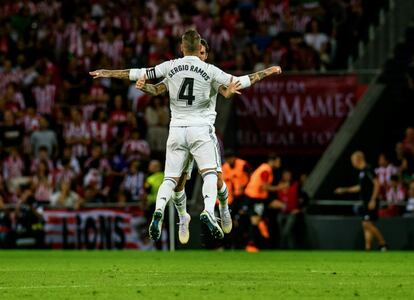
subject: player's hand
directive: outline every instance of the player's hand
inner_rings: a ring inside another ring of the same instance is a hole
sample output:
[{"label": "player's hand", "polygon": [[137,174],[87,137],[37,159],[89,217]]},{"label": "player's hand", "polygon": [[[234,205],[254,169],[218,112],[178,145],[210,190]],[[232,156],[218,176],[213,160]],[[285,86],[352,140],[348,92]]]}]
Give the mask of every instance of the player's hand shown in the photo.
[{"label": "player's hand", "polygon": [[339,188],[335,189],[334,193],[337,194],[342,194],[346,193],[346,188],[341,187],[337,187]]},{"label": "player's hand", "polygon": [[135,86],[136,86],[137,89],[142,89],[144,86],[146,82],[146,76],[144,73],[144,76],[140,77],[137,81]]},{"label": "player's hand", "polygon": [[227,87],[229,93],[232,94],[240,94],[242,93],[238,90],[242,89],[242,87],[240,81],[233,81],[233,77],[232,75],[230,82],[230,83]]},{"label": "player's hand", "polygon": [[269,68],[271,73],[271,74],[275,74],[278,75],[282,73],[282,70],[280,66],[273,66]]},{"label": "player's hand", "polygon": [[376,203],[375,200],[370,200],[372,201],[369,201],[368,205],[368,209],[371,210],[375,210]]},{"label": "player's hand", "polygon": [[93,79],[106,77],[105,72],[105,70],[104,69],[101,69],[97,70],[89,72],[89,73],[93,78]]}]

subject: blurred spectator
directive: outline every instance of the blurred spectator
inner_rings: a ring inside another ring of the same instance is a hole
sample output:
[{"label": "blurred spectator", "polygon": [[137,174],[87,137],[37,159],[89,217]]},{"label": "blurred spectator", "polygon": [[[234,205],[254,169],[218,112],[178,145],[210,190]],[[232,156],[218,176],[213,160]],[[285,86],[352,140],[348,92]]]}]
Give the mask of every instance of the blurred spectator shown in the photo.
[{"label": "blurred spectator", "polygon": [[62,160],[60,165],[56,168],[54,182],[55,182],[55,186],[60,186],[60,184],[64,181],[69,181],[70,183],[75,182],[77,176],[71,166],[71,160],[66,158]]},{"label": "blurred spectator", "polygon": [[389,186],[387,188],[385,202],[386,206],[381,208],[379,213],[381,217],[392,217],[400,215],[400,209],[399,204],[403,203],[406,197],[406,192],[404,187],[397,175],[390,176],[391,177]]},{"label": "blurred spectator", "polygon": [[89,90],[86,96],[83,105],[83,118],[86,120],[90,120],[95,112],[96,115],[99,120],[99,113],[97,113],[98,108],[100,112],[105,112],[106,105],[109,99],[109,95],[106,90],[102,85],[99,80],[93,80],[92,85]]},{"label": "blurred spectator", "polygon": [[23,94],[17,89],[17,85],[15,83],[11,82],[6,87],[5,91],[3,95],[0,94],[0,98],[3,103],[4,103],[4,107],[6,110],[10,110],[14,113],[17,114],[22,112],[26,107],[26,106]]},{"label": "blurred spectator", "polygon": [[48,163],[47,164],[48,170],[52,173],[54,169],[54,165],[52,160],[49,155],[48,148],[45,146],[40,146],[38,150],[38,154],[36,157],[32,159],[32,161],[30,169],[31,173],[34,174],[37,172],[39,164],[42,162]]},{"label": "blurred spectator", "polygon": [[32,178],[32,188],[34,192],[34,196],[35,200],[41,204],[49,204],[50,197],[52,193],[53,189],[53,178],[50,172],[53,170],[49,170],[48,166],[46,161],[40,161],[37,167],[36,173]]},{"label": "blurred spectator", "polygon": [[146,180],[145,183],[145,188],[147,191],[147,206],[148,206],[147,210],[151,212],[152,212],[154,207],[155,207],[156,198],[158,191],[159,188],[162,183],[164,178],[164,174],[161,170],[161,163],[157,160],[151,160],[149,163],[148,169],[149,175]]},{"label": "blurred spectator", "polygon": [[152,151],[158,152],[165,151],[166,143],[168,135],[169,113],[169,108],[162,102],[162,98],[158,97],[153,97],[150,103],[147,107],[145,111],[145,119],[147,123],[148,127],[147,138],[149,145]]},{"label": "blurred spectator", "polygon": [[37,84],[32,89],[32,93],[36,104],[37,112],[41,114],[51,115],[56,101],[57,91],[56,86],[50,83],[50,78],[47,76],[41,75],[37,77]]},{"label": "blurred spectator", "polygon": [[66,129],[64,134],[65,142],[72,147],[72,151],[73,155],[79,159],[84,160],[88,154],[88,148],[87,148],[90,143],[90,131],[85,121],[83,121],[80,113],[78,109],[73,108],[71,111],[71,121],[66,125]]},{"label": "blurred spectator", "polygon": [[134,202],[138,202],[143,199],[144,193],[144,184],[145,176],[143,172],[139,170],[139,161],[131,161],[129,167],[128,173],[126,175],[122,184],[122,190],[126,193],[128,201]]},{"label": "blurred spectator", "polygon": [[281,179],[278,186],[277,199],[272,201],[269,207],[280,210],[280,213],[278,215],[278,220],[280,232],[281,240],[280,244],[282,248],[292,249],[296,247],[296,243],[295,226],[297,225],[297,221],[298,215],[301,211],[301,207],[299,201],[299,186],[298,182],[294,182],[292,178],[292,172],[285,170],[287,171],[283,171]]},{"label": "blurred spectator", "polygon": [[74,173],[76,176],[80,175],[81,171],[81,169],[79,161],[73,154],[72,147],[70,146],[66,146],[63,150],[63,152],[60,159],[58,159],[56,166],[58,170],[64,168],[65,164],[65,160],[69,162],[70,168]]},{"label": "blurred spectator", "polygon": [[9,212],[5,207],[4,199],[2,195],[0,195],[0,249],[4,249],[11,248],[13,245],[13,234],[12,219]]},{"label": "blurred spectator", "polygon": [[390,183],[386,193],[386,200],[388,205],[396,205],[400,204],[405,200],[406,196],[405,190],[402,183],[397,175],[392,175],[390,179]]},{"label": "blurred spectator", "polygon": [[257,248],[263,247],[266,243],[263,239],[265,240],[270,238],[268,227],[263,217],[267,214],[269,202],[270,202],[269,193],[277,191],[278,187],[273,185],[272,186],[274,174],[273,170],[280,168],[281,162],[280,157],[271,154],[266,162],[261,164],[251,175],[249,182],[246,187],[245,192],[247,199],[247,204],[249,207],[250,218],[249,241],[246,250],[251,251],[257,251]]},{"label": "blurred spectator", "polygon": [[411,183],[410,181],[408,192],[408,198],[406,208],[406,216],[414,217],[414,181],[412,181]]},{"label": "blurred spectator", "polygon": [[244,195],[244,191],[249,181],[249,166],[246,161],[236,157],[234,151],[227,151],[225,154],[225,162],[222,167],[223,175],[223,180],[226,184],[228,192],[228,201],[231,206],[233,202],[236,202],[236,206],[240,206],[242,199]]},{"label": "blurred spectator", "polygon": [[21,198],[15,210],[16,222],[16,242],[17,246],[27,247],[34,248],[44,248],[44,235],[45,237],[44,228],[43,209],[38,203],[29,190],[25,190],[22,194]]},{"label": "blurred spectator", "polygon": [[48,122],[45,117],[41,117],[39,121],[39,129],[33,132],[30,137],[30,141],[33,153],[36,157],[38,156],[40,147],[44,147],[47,151],[50,158],[57,153],[58,147],[57,137],[55,131],[51,130],[49,126]]},{"label": "blurred spectator", "polygon": [[130,138],[124,142],[121,153],[122,152],[125,156],[126,160],[129,162],[133,160],[148,160],[149,157],[151,152],[148,142],[141,138],[141,134],[138,130],[134,130]]},{"label": "blurred spectator", "polygon": [[412,157],[414,157],[414,128],[410,127],[408,128],[407,128],[405,133],[405,137],[402,143],[403,148],[405,153],[409,154]]},{"label": "blurred spectator", "polygon": [[90,127],[91,141],[94,143],[98,143],[102,145],[104,153],[108,151],[108,144],[111,140],[112,136],[112,129],[109,124],[107,120],[107,118],[105,110],[101,108],[98,108],[94,113],[95,116],[93,121],[90,123]]},{"label": "blurred spectator", "polygon": [[51,206],[56,207],[63,207],[77,209],[79,208],[81,203],[81,199],[79,195],[71,189],[71,181],[69,180],[62,180],[59,185],[59,187],[57,191],[51,195],[50,200],[50,202]]},{"label": "blurred spectator", "polygon": [[391,176],[392,176],[398,173],[398,169],[393,165],[391,164],[384,153],[383,153],[379,155],[378,160],[378,166],[375,170],[375,174],[377,175],[381,188],[381,195],[384,200],[385,196],[386,192],[391,180]]},{"label": "blurred spectator", "polygon": [[9,154],[5,159],[3,163],[3,178],[1,178],[10,184],[14,179],[24,176],[25,166],[22,158],[19,154],[16,148],[11,148]]},{"label": "blurred spectator", "polygon": [[20,148],[22,145],[24,134],[24,128],[20,125],[16,124],[15,117],[12,111],[6,110],[3,114],[3,121],[0,127],[0,142],[2,146],[6,149],[13,147],[16,148]]}]

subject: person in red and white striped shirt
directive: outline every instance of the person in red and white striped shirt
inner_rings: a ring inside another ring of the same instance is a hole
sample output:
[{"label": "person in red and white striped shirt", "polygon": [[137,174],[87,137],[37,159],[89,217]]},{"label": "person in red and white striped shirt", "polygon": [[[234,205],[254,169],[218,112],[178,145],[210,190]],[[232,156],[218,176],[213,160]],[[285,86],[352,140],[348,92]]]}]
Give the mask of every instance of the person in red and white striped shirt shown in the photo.
[{"label": "person in red and white striped shirt", "polygon": [[10,151],[9,155],[7,156],[3,162],[3,176],[4,180],[9,181],[10,181],[16,178],[23,176],[24,172],[24,163],[16,148],[11,148]]},{"label": "person in red and white striped shirt", "polygon": [[111,141],[112,137],[112,129],[108,122],[107,121],[107,117],[104,109],[99,108],[93,113],[96,115],[95,120],[90,122],[90,128],[91,138],[92,142],[101,144],[104,152],[106,153],[108,149],[108,143]]},{"label": "person in red and white striped shirt", "polygon": [[92,84],[91,88],[90,88],[83,107],[83,118],[86,120],[90,120],[97,109],[104,108],[106,107],[106,104],[109,99],[109,96],[102,85],[97,81],[93,81]]},{"label": "person in red and white striped shirt", "polygon": [[32,88],[32,93],[35,100],[38,113],[45,114],[52,114],[56,99],[56,86],[49,83],[48,77],[40,75],[37,80],[37,85]]},{"label": "person in red and white striped shirt", "polygon": [[375,170],[375,172],[379,181],[380,185],[380,193],[383,199],[385,198],[391,179],[392,176],[398,173],[398,168],[391,164],[388,160],[385,154],[383,154],[383,153],[379,155],[378,160],[378,166]]},{"label": "person in red and white striped shirt", "polygon": [[79,158],[85,158],[88,154],[88,147],[90,143],[90,132],[89,127],[86,122],[82,121],[81,115],[78,109],[72,107],[71,112],[71,120],[66,126],[64,133],[64,137],[66,144],[72,146],[73,155]]},{"label": "person in red and white striped shirt", "polygon": [[48,148],[45,146],[40,146],[38,150],[37,157],[33,159],[31,164],[30,171],[33,174],[35,174],[39,166],[39,164],[43,162],[47,164],[48,169],[51,174],[54,170],[54,167],[53,162],[50,158],[49,151],[48,153]]},{"label": "person in red and white striped shirt", "polygon": [[139,130],[135,130],[132,134],[130,139],[124,142],[122,149],[122,153],[124,154],[127,159],[127,161],[138,160],[146,160],[149,158],[151,151],[148,142],[145,140],[141,139]]}]

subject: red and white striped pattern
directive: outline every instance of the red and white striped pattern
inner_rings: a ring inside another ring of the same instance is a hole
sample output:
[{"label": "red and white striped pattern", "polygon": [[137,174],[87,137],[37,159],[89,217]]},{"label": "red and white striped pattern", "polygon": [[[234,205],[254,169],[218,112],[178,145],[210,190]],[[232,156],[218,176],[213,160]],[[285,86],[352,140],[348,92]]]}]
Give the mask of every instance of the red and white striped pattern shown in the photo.
[{"label": "red and white striped pattern", "polygon": [[139,160],[143,158],[145,156],[149,156],[151,151],[148,142],[144,140],[127,140],[123,145],[122,149],[122,153],[126,155],[127,159],[130,160],[136,159]]},{"label": "red and white striped pattern", "polygon": [[40,179],[36,176],[33,177],[33,183],[35,187],[35,191],[34,196],[37,201],[42,202],[49,202],[53,191],[53,177],[52,175],[48,175],[47,179]]},{"label": "red and white striped pattern", "polygon": [[383,186],[388,186],[389,182],[390,184],[390,179],[392,175],[394,175],[398,173],[398,169],[394,166],[391,164],[390,164],[386,167],[379,167],[375,169],[375,172],[382,187]]},{"label": "red and white striped pattern", "polygon": [[18,156],[17,157],[9,156],[3,161],[3,178],[6,180],[11,180],[18,177],[22,176],[24,173],[24,163],[22,159]]},{"label": "red and white striped pattern", "polygon": [[397,187],[389,187],[386,192],[386,200],[388,204],[396,204],[400,203],[404,201],[406,196],[405,191],[405,190],[400,183]]},{"label": "red and white striped pattern", "polygon": [[[85,122],[83,122],[79,124],[75,124],[74,122],[69,122],[71,123],[68,123],[65,129],[64,136],[65,140],[76,138],[74,139],[90,139],[90,132],[89,128]],[[72,154],[76,157],[82,157],[87,156],[88,152],[87,146],[81,143],[77,143],[72,145]]]},{"label": "red and white striped pattern", "polygon": [[[32,163],[30,168],[30,172],[33,174],[35,174],[37,171],[39,165],[42,160],[40,158],[36,158],[32,160]],[[49,173],[53,172],[54,170],[54,168],[53,161],[50,159],[47,160],[47,165]]]},{"label": "red and white striped pattern", "polygon": [[45,114],[52,114],[54,105],[55,105],[56,93],[56,86],[54,85],[49,84],[42,87],[40,86],[36,86],[32,89],[32,93],[34,98],[36,102],[37,110],[38,113]]},{"label": "red and white striped pattern", "polygon": [[[115,222],[117,222],[117,226],[121,229],[125,237],[125,243],[123,246],[130,249],[137,249],[141,248],[140,226],[146,226],[146,221],[142,217],[136,216],[130,213],[126,213],[112,209],[95,209],[87,211],[74,211],[46,210],[44,213],[45,222],[46,244],[55,249],[61,249],[63,246],[63,224],[65,220],[67,232],[66,241],[74,247],[83,249],[86,248],[85,242],[86,220],[93,219],[96,230],[91,232],[88,236],[91,241],[96,239],[95,248],[105,247],[115,248],[115,241],[120,241],[119,234],[115,229]],[[105,225],[105,229],[110,231],[111,240],[102,240],[107,238],[107,235],[99,234],[104,230],[101,226]],[[103,220],[106,224],[100,224]]]},{"label": "red and white striped pattern", "polygon": [[23,74],[21,70],[17,69],[16,69],[9,72],[0,72],[0,91],[4,91],[4,90],[8,84],[12,82],[15,83],[19,83],[21,82],[23,78]]}]

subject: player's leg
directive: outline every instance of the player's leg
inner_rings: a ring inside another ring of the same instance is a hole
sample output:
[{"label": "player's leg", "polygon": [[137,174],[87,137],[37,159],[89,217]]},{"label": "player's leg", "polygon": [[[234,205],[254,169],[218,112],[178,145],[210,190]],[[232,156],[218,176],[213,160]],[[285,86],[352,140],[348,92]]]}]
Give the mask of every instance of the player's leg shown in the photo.
[{"label": "player's leg", "polygon": [[362,221],[362,225],[364,234],[365,248],[365,250],[371,250],[372,246],[372,242],[373,236],[369,225],[370,221]]},{"label": "player's leg", "polygon": [[213,130],[212,137],[214,142],[217,159],[217,172],[218,178],[217,183],[217,187],[219,203],[219,209],[221,224],[224,233],[230,233],[232,229],[232,220],[228,204],[228,192],[227,187],[223,179],[221,165],[221,156],[220,149],[217,137]]},{"label": "player's leg", "polygon": [[193,159],[194,158],[190,157],[184,172],[182,174],[179,179],[178,183],[173,193],[172,200],[179,216],[179,221],[178,234],[180,243],[184,244],[188,243],[190,235],[189,229],[189,225],[191,218],[186,209],[186,201],[187,199],[185,191],[185,186],[186,182],[190,177],[191,171],[193,167]]},{"label": "player's leg", "polygon": [[149,230],[150,238],[157,241],[160,238],[165,208],[177,185],[177,183],[184,168],[184,163],[188,156],[188,152],[183,145],[185,145],[185,132],[182,132],[182,128],[172,127],[170,130],[170,134],[167,143],[166,155],[165,172],[164,170],[165,175],[164,180],[159,189],[157,194],[155,210],[152,219]]},{"label": "player's leg", "polygon": [[371,222],[369,222],[370,231],[372,236],[376,239],[381,250],[386,250],[386,242],[382,234],[375,224]]},{"label": "player's leg", "polygon": [[205,209],[200,216],[200,220],[207,225],[212,234],[216,238],[223,238],[224,236],[223,232],[217,222],[214,212],[215,203],[217,198],[217,182],[218,178],[217,173],[217,167],[219,164],[219,160],[212,135],[213,131],[211,127],[204,126],[206,127],[189,127],[188,142],[190,146],[190,151],[198,165],[203,180],[202,193],[204,200]]}]

